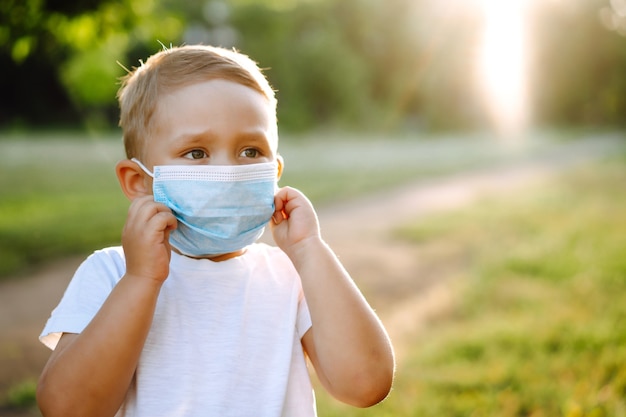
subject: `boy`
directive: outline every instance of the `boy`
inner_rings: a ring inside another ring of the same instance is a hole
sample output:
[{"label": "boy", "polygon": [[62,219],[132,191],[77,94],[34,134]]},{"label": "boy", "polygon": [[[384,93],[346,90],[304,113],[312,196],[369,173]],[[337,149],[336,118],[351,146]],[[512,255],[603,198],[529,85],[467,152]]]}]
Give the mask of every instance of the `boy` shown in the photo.
[{"label": "boy", "polygon": [[[238,52],[205,46],[187,46],[160,51],[124,78],[119,94],[122,130],[128,159],[118,162],[116,173],[122,189],[131,202],[120,246],[95,252],[81,265],[42,333],[40,340],[54,350],[42,373],[36,394],[43,416],[315,416],[315,404],[304,356],[309,358],[323,386],[339,400],[364,408],[384,399],[391,387],[394,369],[393,352],[384,328],[330,248],[322,240],[315,211],[303,194],[289,187],[277,188],[284,162],[277,152],[276,103],[272,89],[254,62]],[[254,243],[268,221],[277,247]]]}]

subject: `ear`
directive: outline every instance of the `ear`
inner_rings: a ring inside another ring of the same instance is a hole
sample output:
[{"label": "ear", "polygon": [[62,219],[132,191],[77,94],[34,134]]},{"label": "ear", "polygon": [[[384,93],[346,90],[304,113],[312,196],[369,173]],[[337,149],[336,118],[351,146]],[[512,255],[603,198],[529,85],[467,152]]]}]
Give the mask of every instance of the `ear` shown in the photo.
[{"label": "ear", "polygon": [[115,171],[122,190],[129,200],[133,200],[138,197],[152,194],[152,182],[150,177],[134,162],[128,159],[124,159],[117,163]]},{"label": "ear", "polygon": [[277,180],[280,180],[281,177],[283,172],[284,166],[284,161],[281,155],[277,154],[276,156],[276,160],[278,165],[278,169]]}]

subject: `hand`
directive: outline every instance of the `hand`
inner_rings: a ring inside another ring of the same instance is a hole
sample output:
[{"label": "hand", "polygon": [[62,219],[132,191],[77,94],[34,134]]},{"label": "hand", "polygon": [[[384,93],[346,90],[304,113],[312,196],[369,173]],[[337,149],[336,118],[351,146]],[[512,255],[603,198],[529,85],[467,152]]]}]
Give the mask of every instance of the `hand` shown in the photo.
[{"label": "hand", "polygon": [[318,219],[311,202],[299,191],[290,187],[283,187],[275,194],[275,212],[272,217],[273,221],[269,224],[273,234],[274,240],[281,249],[289,255],[298,244],[311,238],[320,238],[320,233]]},{"label": "hand", "polygon": [[148,278],[163,283],[169,274],[169,263],[171,256],[171,248],[169,242],[169,232],[177,228],[177,220],[169,208],[162,204],[154,202],[152,195],[135,198],[131,203],[126,222],[122,234],[122,239],[126,260],[126,274]]}]

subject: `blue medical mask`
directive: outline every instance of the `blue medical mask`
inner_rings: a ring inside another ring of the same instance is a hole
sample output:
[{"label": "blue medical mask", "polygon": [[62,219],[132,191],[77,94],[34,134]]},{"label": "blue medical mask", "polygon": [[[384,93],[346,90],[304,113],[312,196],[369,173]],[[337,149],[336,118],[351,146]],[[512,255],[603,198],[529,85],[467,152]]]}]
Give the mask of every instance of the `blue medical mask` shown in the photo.
[{"label": "blue medical mask", "polygon": [[218,166],[212,165],[171,165],[155,166],[152,174],[139,160],[131,159],[153,178],[153,188],[154,200],[170,208],[178,221],[178,228],[170,233],[170,243],[183,254],[194,257],[218,255],[237,251],[253,243],[259,238],[274,212],[274,197],[277,187],[278,166],[276,162],[241,165]]}]

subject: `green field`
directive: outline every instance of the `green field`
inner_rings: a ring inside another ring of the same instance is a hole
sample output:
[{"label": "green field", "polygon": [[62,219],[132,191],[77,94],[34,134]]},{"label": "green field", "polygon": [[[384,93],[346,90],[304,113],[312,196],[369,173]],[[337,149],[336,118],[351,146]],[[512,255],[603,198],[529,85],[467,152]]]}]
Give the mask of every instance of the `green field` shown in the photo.
[{"label": "green field", "polygon": [[466,209],[422,219],[398,231],[398,237],[426,247],[443,244],[454,247],[451,253],[462,254],[469,260],[459,273],[463,285],[454,286],[459,301],[449,314],[434,321],[423,331],[408,342],[407,356],[400,363],[394,390],[386,401],[368,410],[353,410],[319,394],[320,416],[399,416],[440,417],[469,416],[626,417],[626,241],[626,155],[567,175],[557,181],[506,200],[498,199],[487,200]]}]

